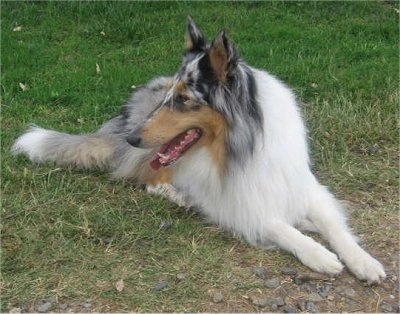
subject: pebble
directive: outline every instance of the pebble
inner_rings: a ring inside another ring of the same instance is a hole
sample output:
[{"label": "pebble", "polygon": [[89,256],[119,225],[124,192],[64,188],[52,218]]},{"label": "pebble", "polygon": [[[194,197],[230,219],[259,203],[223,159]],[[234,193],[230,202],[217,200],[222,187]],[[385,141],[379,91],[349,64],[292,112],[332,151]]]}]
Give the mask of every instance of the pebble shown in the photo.
[{"label": "pebble", "polygon": [[280,297],[280,298],[275,299],[271,299],[271,303],[272,305],[276,304],[277,306],[281,306],[285,305],[285,303],[284,299]]},{"label": "pebble", "polygon": [[293,307],[287,306],[283,308],[283,313],[297,313],[297,309]]},{"label": "pebble", "polygon": [[380,306],[380,309],[383,311],[381,312],[385,312],[388,313],[393,312],[393,307],[389,304],[385,302],[382,302]]},{"label": "pebble", "polygon": [[265,298],[259,297],[261,298],[254,297],[256,298],[252,298],[252,303],[257,306],[260,307],[264,307],[268,305],[272,307],[270,308],[273,310],[277,310],[278,308],[279,307],[285,305],[285,302],[283,298],[274,298],[276,299],[269,298]]},{"label": "pebble", "polygon": [[59,305],[60,310],[64,311],[68,308],[68,304],[63,303]]},{"label": "pebble", "polygon": [[161,221],[159,228],[159,230],[160,230],[164,231],[169,229],[172,225],[172,222],[168,220],[165,220]]},{"label": "pebble", "polygon": [[297,270],[293,268],[288,267],[284,267],[283,269],[282,267],[282,271],[281,269],[282,274],[287,275],[295,275],[297,274]]},{"label": "pebble", "polygon": [[108,245],[112,242],[113,238],[112,237],[104,236],[105,237],[101,237],[100,240],[100,244],[104,245]]},{"label": "pebble", "polygon": [[218,292],[213,293],[212,298],[213,302],[215,303],[219,303],[223,301],[223,296],[221,292],[217,291]]},{"label": "pebble", "polygon": [[182,281],[186,279],[186,274],[184,273],[179,273],[176,275],[176,279],[179,281]]},{"label": "pebble", "polygon": [[308,293],[310,293],[315,292],[317,288],[316,289],[316,284],[310,283],[306,283],[301,286],[302,290],[303,290]]},{"label": "pebble", "polygon": [[332,288],[332,286],[331,285],[323,284],[325,285],[321,285],[317,287],[318,294],[324,299],[328,298],[329,292]]},{"label": "pebble", "polygon": [[253,272],[258,278],[265,279],[266,277],[267,272],[265,268],[266,267],[255,267],[253,270]]},{"label": "pebble", "polygon": [[46,300],[43,300],[41,304],[38,305],[37,310],[38,312],[43,313],[48,312],[51,308],[53,304],[50,302]]},{"label": "pebble", "polygon": [[265,307],[270,304],[269,301],[269,299],[265,298],[252,298],[252,302],[254,306],[255,305],[259,307]]},{"label": "pebble", "polygon": [[343,294],[348,297],[353,298],[355,297],[357,293],[356,292],[353,288],[346,288],[345,290],[344,288]]},{"label": "pebble", "polygon": [[278,309],[278,305],[274,303],[271,305],[271,310],[274,311],[276,311]]},{"label": "pebble", "polygon": [[313,292],[308,296],[308,300],[314,302],[319,302],[323,300],[323,298],[317,293]]},{"label": "pebble", "polygon": [[278,278],[274,277],[276,278],[272,278],[265,281],[265,286],[270,289],[274,289],[278,287],[280,283]]},{"label": "pebble", "polygon": [[86,302],[81,305],[85,308],[89,308],[92,307],[92,303],[88,302]]},{"label": "pebble", "polygon": [[312,313],[316,313],[318,311],[317,308],[313,302],[307,302],[306,305],[306,310]]},{"label": "pebble", "polygon": [[379,150],[379,146],[376,144],[373,145],[368,147],[367,148],[366,150],[369,155],[373,155],[377,153]]},{"label": "pebble", "polygon": [[168,282],[164,280],[161,280],[157,282],[154,287],[156,291],[161,291],[165,290],[168,286]]}]

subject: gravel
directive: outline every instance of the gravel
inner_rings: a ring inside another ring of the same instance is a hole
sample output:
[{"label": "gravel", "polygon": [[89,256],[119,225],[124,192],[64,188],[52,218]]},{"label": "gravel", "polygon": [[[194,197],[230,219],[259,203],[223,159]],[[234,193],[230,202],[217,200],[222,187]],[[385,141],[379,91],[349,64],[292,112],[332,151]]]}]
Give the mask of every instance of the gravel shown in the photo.
[{"label": "gravel", "polygon": [[161,280],[157,282],[154,287],[156,291],[161,291],[165,290],[168,286],[168,282],[164,280]]},{"label": "gravel", "polygon": [[270,289],[274,289],[278,287],[280,283],[279,279],[275,277],[270,279],[269,279],[265,281],[264,285],[268,288]]},{"label": "gravel", "polygon": [[52,307],[53,305],[54,304],[46,300],[42,300],[40,304],[37,307],[37,311],[41,313],[43,313],[48,312]]},{"label": "gravel", "polygon": [[253,269],[253,273],[259,278],[262,279],[266,279],[267,273],[267,272],[265,267],[256,267]]},{"label": "gravel", "polygon": [[297,270],[295,268],[285,267],[281,269],[281,271],[283,275],[288,275],[293,276],[297,274]]},{"label": "gravel", "polygon": [[186,278],[186,274],[184,273],[178,273],[176,276],[177,281],[184,281]]},{"label": "gravel", "polygon": [[224,298],[222,293],[219,291],[217,291],[213,293],[212,298],[213,302],[216,303],[220,303],[222,302]]},{"label": "gravel", "polygon": [[393,312],[393,307],[389,304],[385,302],[382,302],[380,306],[380,310],[381,308],[382,312],[389,313]]},{"label": "gravel", "polygon": [[315,302],[306,302],[306,310],[309,312],[314,313],[318,312],[318,310],[314,303]]},{"label": "gravel", "polygon": [[[258,307],[259,311],[291,313],[303,312],[316,313],[334,308],[341,309],[345,303],[347,309],[361,311],[370,309],[364,306],[366,300],[376,300],[378,293],[382,298],[377,306],[378,312],[386,313],[399,312],[397,294],[399,285],[397,276],[391,283],[388,279],[386,281],[372,289],[364,283],[357,281],[351,277],[339,278],[333,278],[323,275],[303,272],[299,274],[295,268],[286,267],[276,270],[268,270],[264,267],[259,266],[251,268],[253,279],[256,278],[257,289],[245,298],[250,306]],[[52,296],[27,303],[10,305],[8,312],[15,313],[36,312],[40,313],[59,312],[65,313],[70,312],[92,312],[96,310],[96,303],[91,299],[59,303],[56,297]],[[193,279],[186,272],[181,272],[170,278],[161,277],[158,281],[154,282],[153,292],[162,292],[172,286],[179,290],[182,286],[181,281],[189,282]],[[232,298],[227,291],[222,288],[221,290],[209,290],[210,302],[209,304],[219,310]]]}]

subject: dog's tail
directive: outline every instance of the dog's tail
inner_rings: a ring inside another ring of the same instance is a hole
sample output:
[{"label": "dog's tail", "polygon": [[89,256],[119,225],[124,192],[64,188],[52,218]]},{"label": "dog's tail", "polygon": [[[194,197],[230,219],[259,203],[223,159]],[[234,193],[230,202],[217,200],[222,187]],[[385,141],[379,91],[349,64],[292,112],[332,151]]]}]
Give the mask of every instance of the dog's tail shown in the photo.
[{"label": "dog's tail", "polygon": [[53,162],[63,165],[70,165],[85,168],[92,168],[96,167],[103,168],[107,168],[111,166],[110,161],[121,140],[110,134],[105,134],[97,133],[81,135],[73,135],[45,129],[34,126],[30,126],[29,130],[17,139],[12,148],[13,154],[25,154],[31,161],[40,163],[47,162]]}]

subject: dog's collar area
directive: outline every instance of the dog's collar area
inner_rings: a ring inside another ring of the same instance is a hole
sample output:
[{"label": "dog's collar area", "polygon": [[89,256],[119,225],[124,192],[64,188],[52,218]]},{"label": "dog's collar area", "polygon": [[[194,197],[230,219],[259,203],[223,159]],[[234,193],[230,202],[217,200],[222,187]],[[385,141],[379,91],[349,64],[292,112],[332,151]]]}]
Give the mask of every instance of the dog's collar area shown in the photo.
[{"label": "dog's collar area", "polygon": [[167,143],[161,146],[159,150],[154,154],[150,161],[150,165],[153,170],[157,170],[161,167],[165,167],[170,165],[174,163],[192,146],[201,138],[202,134],[202,130],[198,128],[193,128],[181,133],[175,137]]}]

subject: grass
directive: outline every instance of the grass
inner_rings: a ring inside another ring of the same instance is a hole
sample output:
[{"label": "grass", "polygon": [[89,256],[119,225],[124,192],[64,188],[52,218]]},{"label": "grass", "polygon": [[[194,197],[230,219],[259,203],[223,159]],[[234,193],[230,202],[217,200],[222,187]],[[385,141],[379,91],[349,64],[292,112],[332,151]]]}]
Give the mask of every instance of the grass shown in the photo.
[{"label": "grass", "polygon": [[[226,27],[247,62],[277,75],[295,89],[303,105],[303,112],[310,130],[309,137],[315,171],[339,196],[364,208],[353,214],[356,231],[371,234],[374,223],[387,224],[397,218],[398,144],[397,108],[398,102],[398,15],[392,5],[379,2],[211,2],[1,2],[1,180],[2,282],[1,311],[13,306],[21,306],[55,295],[60,301],[93,299],[98,311],[256,311],[243,296],[262,288],[262,284],[251,275],[252,266],[263,265],[276,274],[282,265],[301,266],[293,257],[278,251],[268,252],[251,248],[212,226],[205,224],[200,217],[157,197],[147,196],[128,182],[112,182],[105,173],[32,165],[24,157],[10,157],[9,148],[28,123],[75,133],[94,131],[106,120],[115,115],[132,90],[131,85],[139,86],[155,76],[173,74],[180,64],[186,15],[191,15],[211,40],[221,27]],[[224,305],[210,305],[209,292],[216,289],[224,291]],[[155,291],[154,284],[163,278],[170,283],[166,291]],[[368,239],[372,243],[381,244],[389,229]],[[124,289],[119,293],[114,286],[119,279],[124,279]],[[182,283],[174,279],[179,272],[188,275]],[[170,229],[164,230],[159,226],[166,221],[172,222]]]}]

